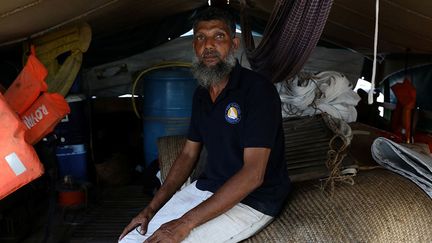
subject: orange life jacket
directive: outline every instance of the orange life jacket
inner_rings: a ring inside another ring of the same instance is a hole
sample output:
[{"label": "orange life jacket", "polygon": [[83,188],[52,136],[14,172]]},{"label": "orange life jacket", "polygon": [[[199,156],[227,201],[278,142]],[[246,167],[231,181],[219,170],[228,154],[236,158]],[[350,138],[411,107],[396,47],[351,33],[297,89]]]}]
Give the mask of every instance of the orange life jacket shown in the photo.
[{"label": "orange life jacket", "polygon": [[0,94],[0,200],[19,188],[40,176],[43,172],[43,167],[39,160],[37,155],[32,146],[53,130],[55,126],[70,110],[66,101],[61,95],[53,93],[46,93],[47,85],[44,80],[47,75],[47,71],[43,64],[36,58],[34,49],[32,46],[31,54],[25,66],[19,75],[5,93],[5,96]]},{"label": "orange life jacket", "polygon": [[38,97],[41,92],[47,91],[48,87],[44,80],[46,77],[48,72],[44,65],[36,58],[35,54],[35,50],[33,46],[31,48],[31,53],[23,69],[18,76],[7,90],[4,95],[4,96],[12,109],[19,114],[24,113]]},{"label": "orange life jacket", "polygon": [[25,133],[26,129],[24,125],[7,103],[4,97],[0,93],[0,176],[0,200],[24,185],[37,178],[43,174],[43,167],[39,160],[37,155],[32,146],[25,141]]},{"label": "orange life jacket", "polygon": [[61,95],[54,93],[43,93],[31,106],[28,110],[24,112],[21,116],[22,121],[28,129],[25,134],[25,139],[28,143],[33,145],[39,141],[45,136],[49,133],[53,131],[54,127],[59,123],[64,116],[70,112],[70,109],[67,102]]}]

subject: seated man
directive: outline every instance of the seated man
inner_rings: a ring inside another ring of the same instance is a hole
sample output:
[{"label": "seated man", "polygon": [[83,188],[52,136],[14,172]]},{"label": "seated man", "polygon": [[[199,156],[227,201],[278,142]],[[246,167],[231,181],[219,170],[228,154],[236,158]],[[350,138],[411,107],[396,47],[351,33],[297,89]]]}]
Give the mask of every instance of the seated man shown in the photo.
[{"label": "seated man", "polygon": [[[120,237],[120,242],[238,242],[251,236],[267,225],[280,211],[284,201],[290,190],[290,184],[284,159],[284,140],[282,126],[280,97],[272,83],[256,73],[241,67],[234,57],[234,51],[239,47],[239,38],[235,37],[235,24],[233,18],[225,11],[210,7],[197,16],[193,26],[194,33],[193,46],[196,56],[193,65],[192,71],[200,85],[194,93],[191,121],[186,143],[181,153],[174,163],[165,181],[148,206],[136,216],[124,230]],[[177,192],[191,173],[197,160],[203,145],[207,148],[208,155],[207,164],[198,180]]]}]

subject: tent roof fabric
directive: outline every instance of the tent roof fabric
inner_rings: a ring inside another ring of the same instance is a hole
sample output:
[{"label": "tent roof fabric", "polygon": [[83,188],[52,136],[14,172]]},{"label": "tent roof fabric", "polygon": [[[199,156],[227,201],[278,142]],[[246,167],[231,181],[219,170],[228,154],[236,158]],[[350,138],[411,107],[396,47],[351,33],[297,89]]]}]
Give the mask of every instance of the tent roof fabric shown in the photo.
[{"label": "tent roof fabric", "polygon": [[[124,29],[144,25],[156,24],[168,17],[194,10],[207,5],[207,0],[148,0],[144,1],[126,0],[96,0],[92,1],[82,0],[69,1],[65,0],[4,0],[0,5],[0,48],[44,33],[64,25],[82,21],[86,21],[91,25],[94,37],[112,36]],[[380,3],[378,52],[383,53],[403,53],[408,50],[412,53],[432,54],[432,1],[381,0]],[[332,8],[321,39],[339,46],[351,49],[366,55],[371,55],[373,48],[373,40],[375,5],[375,0],[334,0]],[[247,0],[252,7],[251,14],[254,18],[266,21],[270,14],[275,0]],[[239,0],[231,0],[230,4],[234,9],[239,10],[240,6]]]}]

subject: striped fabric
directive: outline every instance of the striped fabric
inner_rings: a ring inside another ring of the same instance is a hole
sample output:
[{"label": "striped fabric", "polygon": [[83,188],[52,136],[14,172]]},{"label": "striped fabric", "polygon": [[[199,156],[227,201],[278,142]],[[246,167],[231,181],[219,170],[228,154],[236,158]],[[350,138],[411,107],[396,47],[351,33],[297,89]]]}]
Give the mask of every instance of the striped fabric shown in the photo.
[{"label": "striped fabric", "polygon": [[272,80],[273,83],[281,82],[292,77],[300,71],[320,38],[330,11],[333,0],[286,0],[284,1],[275,1],[274,7],[271,15],[267,22],[266,28],[263,35],[263,38],[258,47],[255,48],[252,37],[251,30],[247,17],[247,10],[244,3],[241,16],[242,34],[247,52],[247,56],[253,70],[257,71]]}]

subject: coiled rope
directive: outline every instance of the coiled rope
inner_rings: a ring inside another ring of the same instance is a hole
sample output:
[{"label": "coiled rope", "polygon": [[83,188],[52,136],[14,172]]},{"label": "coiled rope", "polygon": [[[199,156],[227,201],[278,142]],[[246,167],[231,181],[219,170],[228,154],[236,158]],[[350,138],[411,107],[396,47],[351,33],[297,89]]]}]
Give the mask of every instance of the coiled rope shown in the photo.
[{"label": "coiled rope", "polygon": [[282,117],[288,117],[311,116],[321,113],[327,113],[337,118],[345,120],[347,122],[352,122],[356,120],[357,114],[355,107],[360,100],[360,96],[352,90],[352,85],[346,77],[341,73],[330,71],[326,71],[315,74],[303,73],[298,74],[294,78],[275,84],[282,102]]},{"label": "coiled rope", "polygon": [[349,145],[350,145],[353,135],[351,129],[348,124],[347,124],[341,120],[337,120],[329,115],[324,113],[323,118],[326,124],[334,133],[333,137],[329,140],[329,149],[327,153],[327,158],[326,165],[329,171],[329,176],[322,180],[321,189],[327,191],[332,195],[334,190],[335,184],[338,182],[349,183],[347,184],[354,185],[354,181],[353,177],[357,174],[353,173],[343,173],[341,169],[342,169],[342,163],[347,154]]}]

